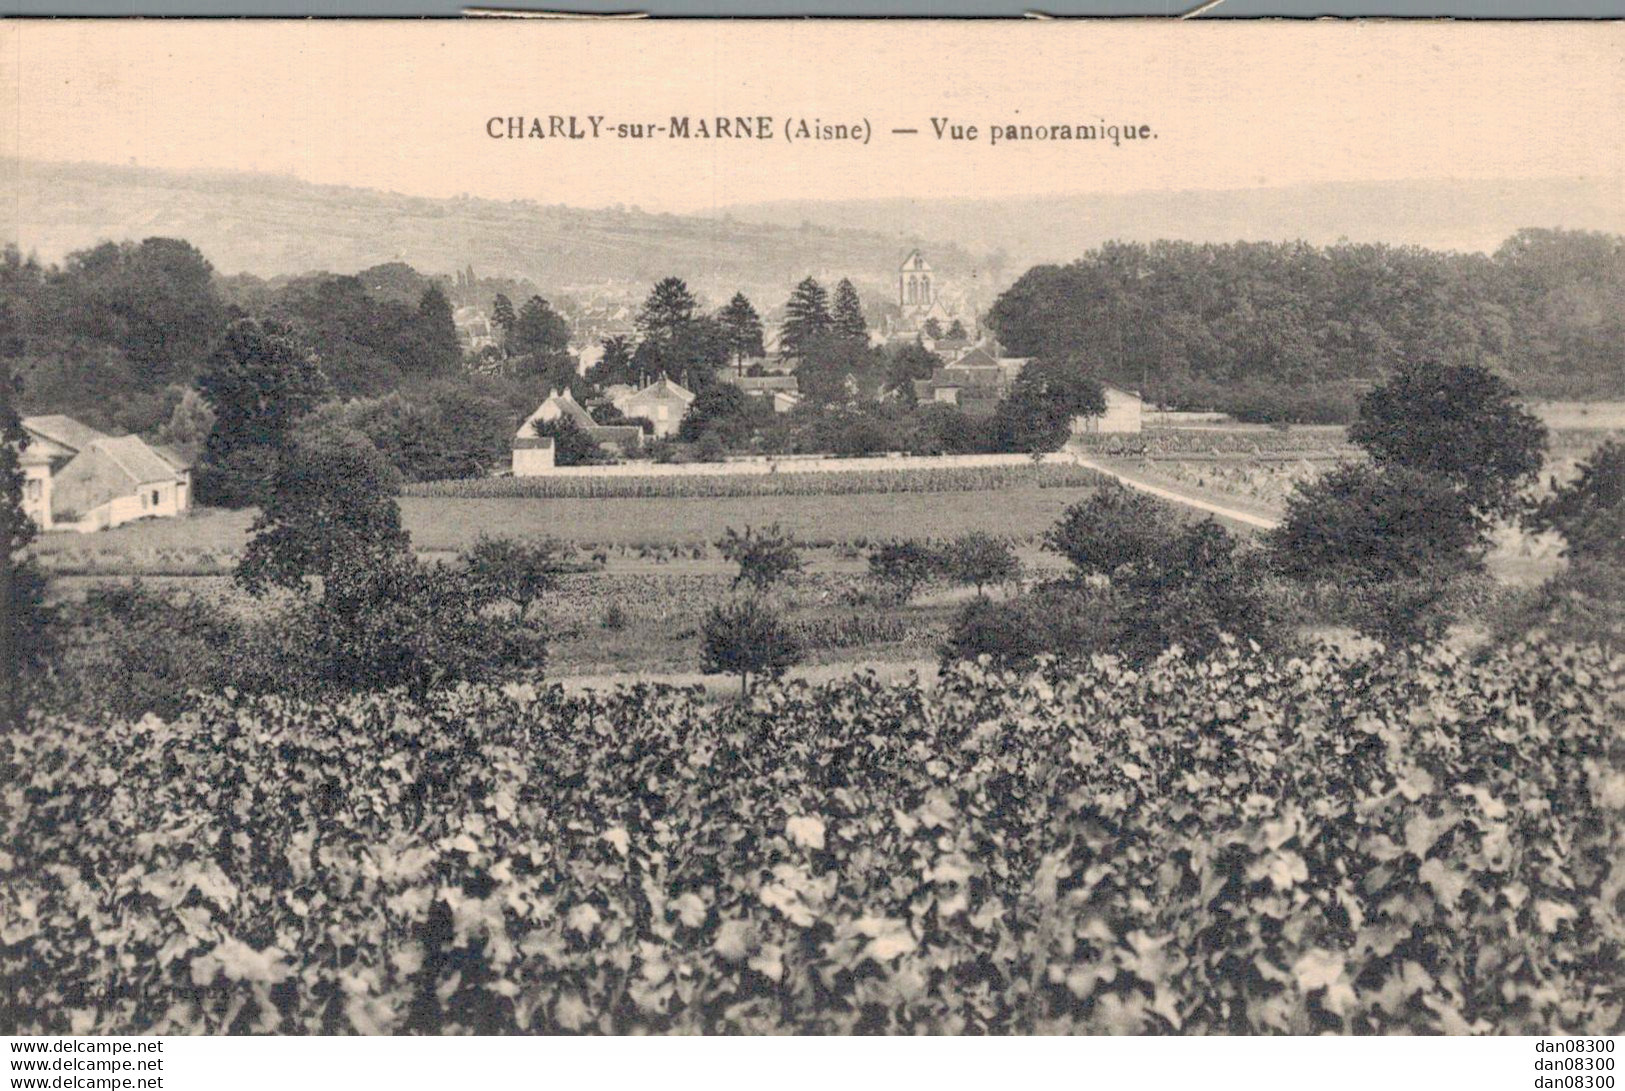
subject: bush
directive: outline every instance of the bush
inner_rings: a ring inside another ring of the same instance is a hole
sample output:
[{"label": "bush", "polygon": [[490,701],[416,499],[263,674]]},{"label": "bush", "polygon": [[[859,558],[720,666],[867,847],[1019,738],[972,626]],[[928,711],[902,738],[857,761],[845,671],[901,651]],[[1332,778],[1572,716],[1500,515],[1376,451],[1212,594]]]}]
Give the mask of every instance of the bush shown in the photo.
[{"label": "bush", "polygon": [[1518,596],[1492,619],[1493,632],[1499,645],[1508,646],[1531,640],[1599,646],[1613,654],[1625,653],[1625,568],[1608,562],[1576,563],[1540,586]]},{"label": "bush", "polygon": [[647,685],[575,696],[473,687],[414,701],[397,694],[321,702],[213,697],[175,721],[105,727],[45,716],[0,737],[0,770],[26,770],[0,809],[3,1029],[20,1033],[767,1033],[1608,1034],[1618,1028],[1625,828],[1619,806],[1621,675],[1597,649],[1543,645],[1503,649],[1476,663],[1446,655],[1350,657],[1324,648],[1295,660],[1233,648],[1203,663],[1170,657],[1135,672],[1102,658],[1015,679],[966,664],[931,684],[857,676],[816,687],[792,684],[722,708],[692,690]]},{"label": "bush", "polygon": [[1218,524],[1210,520],[1183,527],[1158,553],[1119,569],[1113,577],[1111,647],[1132,663],[1146,663],[1176,644],[1197,659],[1212,655],[1233,638],[1272,648],[1281,642],[1262,587],[1263,566],[1257,559],[1241,555],[1236,538]]},{"label": "bush", "polygon": [[380,562],[386,556],[406,549],[409,537],[401,527],[398,502],[399,474],[365,436],[345,429],[328,426],[303,433],[280,458],[270,495],[251,527],[252,536],[237,568],[237,581],[254,595],[271,587],[302,588],[307,577],[329,578],[344,568],[364,568]]},{"label": "bush", "polygon": [[963,605],[955,616],[940,653],[944,666],[956,660],[978,661],[983,657],[1001,669],[1026,669],[1042,654],[1065,654],[1047,639],[1038,615],[1027,598],[998,602],[979,597]]},{"label": "bush", "polygon": [[136,582],[91,587],[83,602],[67,606],[61,611],[52,690],[47,696],[50,705],[94,720],[137,719],[149,713],[172,718],[190,705],[193,691],[214,691],[236,680],[233,673],[243,641],[241,628],[205,601],[191,595],[167,595]]},{"label": "bush", "polygon": [[742,697],[749,696],[752,676],[779,677],[802,658],[801,644],[776,612],[757,598],[748,597],[737,601],[712,607],[707,613],[702,624],[702,671],[707,674],[720,673],[739,675]]},{"label": "bush", "polygon": [[486,614],[487,594],[466,572],[439,563],[425,564],[402,552],[329,580],[321,602],[301,604],[292,611],[288,645],[308,650],[308,659],[315,667],[312,688],[343,691],[372,691],[402,687],[415,696],[464,682],[539,678],[546,661],[546,642],[540,631]]},{"label": "bush", "polygon": [[1276,569],[1294,580],[1370,584],[1445,578],[1479,569],[1488,543],[1488,527],[1473,509],[1470,499],[1441,476],[1408,468],[1347,464],[1313,481],[1301,484],[1288,499],[1285,519],[1267,538]]},{"label": "bush", "polygon": [[1361,634],[1391,647],[1432,643],[1443,637],[1458,614],[1466,580],[1460,576],[1437,575],[1393,579],[1377,582],[1358,582],[1342,587],[1343,609],[1337,617],[1351,625]]},{"label": "bush", "polygon": [[804,570],[805,564],[793,536],[785,532],[776,523],[758,531],[748,526],[742,534],[729,527],[715,546],[724,559],[740,566],[734,581],[734,588],[746,582],[759,594],[778,584],[792,579]]},{"label": "bush", "polygon": [[1099,488],[1087,499],[1068,508],[1059,522],[1045,534],[1043,547],[1068,559],[1081,575],[1110,575],[1125,565],[1137,565],[1157,555],[1177,533],[1177,523],[1165,504],[1145,494],[1113,482]]},{"label": "bush", "polygon": [[1527,521],[1534,531],[1554,530],[1564,536],[1567,555],[1578,564],[1603,563],[1625,569],[1625,443],[1611,439],[1597,448],[1580,466],[1576,479],[1553,490],[1552,494],[1534,508]]},{"label": "bush", "polygon": [[922,586],[928,583],[942,571],[943,559],[939,552],[927,544],[911,539],[885,543],[876,548],[868,557],[869,576],[890,591],[897,603],[906,604]]}]

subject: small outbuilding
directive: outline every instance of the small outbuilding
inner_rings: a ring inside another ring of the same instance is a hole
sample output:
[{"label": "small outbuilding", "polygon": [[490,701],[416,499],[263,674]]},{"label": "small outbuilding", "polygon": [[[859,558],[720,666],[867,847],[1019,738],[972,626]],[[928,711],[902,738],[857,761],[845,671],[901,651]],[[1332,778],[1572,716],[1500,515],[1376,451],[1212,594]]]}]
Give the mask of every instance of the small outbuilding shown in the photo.
[{"label": "small outbuilding", "polygon": [[554,442],[552,438],[520,434],[514,438],[512,452],[512,476],[537,476],[553,470],[555,466]]},{"label": "small outbuilding", "polygon": [[1129,434],[1141,432],[1143,420],[1143,400],[1137,392],[1128,391],[1109,385],[1104,385],[1106,409],[1102,416],[1078,417],[1073,420],[1072,428],[1073,434]]},{"label": "small outbuilding", "polygon": [[191,507],[190,468],[177,465],[178,456],[166,457],[136,436],[101,437],[92,441],[61,468],[52,481],[53,523],[75,523],[80,530],[105,529],[142,518],[171,517],[185,513]]}]

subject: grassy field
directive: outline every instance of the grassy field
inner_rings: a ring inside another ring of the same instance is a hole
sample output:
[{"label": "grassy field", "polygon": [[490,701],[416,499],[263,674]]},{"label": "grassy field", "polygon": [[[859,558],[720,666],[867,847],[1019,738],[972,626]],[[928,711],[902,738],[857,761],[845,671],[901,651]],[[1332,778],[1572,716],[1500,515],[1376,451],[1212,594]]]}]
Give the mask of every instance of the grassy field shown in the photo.
[{"label": "grassy field", "polygon": [[[699,546],[719,539],[727,528],[778,522],[806,542],[827,545],[905,537],[945,538],[976,530],[1026,540],[1054,525],[1066,507],[1088,496],[1091,489],[1025,487],[964,493],[909,493],[731,498],[496,499],[401,498],[402,518],[416,549],[428,553],[456,552],[470,546],[482,533],[518,537],[554,536],[585,547]],[[209,555],[218,560],[243,549],[254,513],[201,509],[187,518],[141,521],[90,535],[67,532],[41,536],[37,552],[56,562],[82,561],[85,568],[130,568],[207,567]]]}]

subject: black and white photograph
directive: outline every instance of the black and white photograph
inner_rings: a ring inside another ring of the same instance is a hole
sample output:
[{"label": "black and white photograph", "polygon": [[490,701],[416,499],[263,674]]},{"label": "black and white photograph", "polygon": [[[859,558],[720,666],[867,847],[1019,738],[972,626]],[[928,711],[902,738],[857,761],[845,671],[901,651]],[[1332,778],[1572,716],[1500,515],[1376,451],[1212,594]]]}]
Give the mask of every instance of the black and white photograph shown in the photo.
[{"label": "black and white photograph", "polygon": [[1567,1053],[1512,1052],[1506,1087],[1612,1087],[1614,1037],[1625,1031],[1625,35],[1619,24],[483,21],[12,21],[0,25],[0,667],[0,1019],[12,1086],[251,1087],[223,1069],[157,1083],[27,1083],[71,1071],[152,1081],[156,1053],[89,1054],[70,1070],[50,1043],[230,1036],[1567,1036]]}]

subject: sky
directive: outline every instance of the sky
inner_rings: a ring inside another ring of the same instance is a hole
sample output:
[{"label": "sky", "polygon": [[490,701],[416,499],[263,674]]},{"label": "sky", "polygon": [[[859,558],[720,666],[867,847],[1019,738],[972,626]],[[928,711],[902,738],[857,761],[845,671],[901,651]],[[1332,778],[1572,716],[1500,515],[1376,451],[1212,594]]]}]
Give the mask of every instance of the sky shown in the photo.
[{"label": "sky", "polygon": [[[483,20],[392,24],[349,22],[0,22],[0,153],[15,158],[252,171],[434,197],[468,194],[590,208],[622,204],[678,213],[780,199],[929,198],[1283,186],[1303,182],[1563,176],[1625,180],[1625,27],[1620,24],[904,22],[705,22]],[[491,118],[601,115],[606,125],[740,114],[772,116],[772,141],[491,139]],[[988,143],[989,125],[1099,123],[1150,127],[1154,140]],[[870,125],[869,143],[783,140],[786,117]],[[979,140],[937,140],[931,118],[978,127]]]}]

